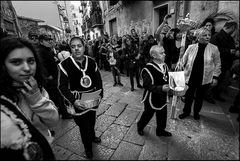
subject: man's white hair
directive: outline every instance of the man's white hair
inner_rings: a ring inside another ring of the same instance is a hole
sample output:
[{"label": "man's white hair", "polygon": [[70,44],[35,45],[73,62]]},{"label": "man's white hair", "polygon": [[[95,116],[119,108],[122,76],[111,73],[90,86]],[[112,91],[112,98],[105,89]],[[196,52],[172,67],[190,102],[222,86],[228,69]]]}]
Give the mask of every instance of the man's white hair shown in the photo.
[{"label": "man's white hair", "polygon": [[164,46],[157,45],[153,45],[150,50],[150,55],[153,59],[153,54],[158,53],[163,47]]}]

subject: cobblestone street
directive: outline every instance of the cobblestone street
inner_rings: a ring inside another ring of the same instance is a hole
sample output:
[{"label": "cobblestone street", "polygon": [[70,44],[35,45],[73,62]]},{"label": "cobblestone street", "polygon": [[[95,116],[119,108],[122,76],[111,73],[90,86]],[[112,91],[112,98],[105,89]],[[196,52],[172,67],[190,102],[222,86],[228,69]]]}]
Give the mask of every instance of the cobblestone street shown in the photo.
[{"label": "cobblestone street", "polygon": [[[222,103],[218,102],[214,105],[204,102],[202,111],[200,113],[201,119],[197,121],[190,117],[183,120],[175,119],[170,119],[170,103],[168,107],[168,116],[167,130],[171,132],[173,136],[168,138],[162,137],[157,137],[155,134],[156,124],[155,115],[144,130],[145,134],[144,136],[137,135],[136,122],[140,117],[143,110],[143,104],[141,104],[141,100],[143,89],[136,88],[132,93],[130,90],[130,82],[129,77],[122,76],[123,87],[118,86],[113,87],[112,73],[101,71],[104,88],[104,97],[97,112],[97,119],[95,128],[97,136],[101,136],[102,142],[99,144],[93,144],[93,151],[94,155],[93,159],[98,160],[191,160],[239,160],[239,124],[236,120],[237,114],[231,114],[227,112],[231,102]],[[71,118],[70,120],[62,120],[59,125],[55,130],[55,139],[53,147],[57,160],[85,160],[86,158],[78,127]],[[183,103],[179,100],[176,112],[177,117],[182,110]]]}]

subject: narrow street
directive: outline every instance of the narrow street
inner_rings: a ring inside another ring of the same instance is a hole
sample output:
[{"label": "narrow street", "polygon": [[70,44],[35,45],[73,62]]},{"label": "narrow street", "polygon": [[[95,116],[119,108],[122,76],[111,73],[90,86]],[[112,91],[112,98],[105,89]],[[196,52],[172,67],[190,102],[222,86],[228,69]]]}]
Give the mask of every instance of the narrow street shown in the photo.
[{"label": "narrow street", "polygon": [[[170,103],[168,110],[168,116],[167,130],[171,132],[174,136],[167,138],[155,136],[156,122],[155,115],[144,130],[145,134],[144,136],[137,135],[136,122],[140,117],[143,110],[143,104],[141,104],[141,100],[143,89],[136,88],[132,93],[130,90],[130,82],[129,77],[122,76],[123,87],[113,86],[112,76],[110,72],[101,71],[104,88],[104,97],[100,106],[97,112],[96,131],[97,136],[101,136],[102,142],[99,144],[93,144],[93,150],[94,154],[93,159],[96,160],[239,160],[239,124],[236,120],[237,114],[232,114],[227,111],[231,104],[230,100],[224,103],[218,102],[214,105],[204,102],[202,111],[200,113],[201,118],[198,122],[190,116],[183,120],[177,119],[170,119]],[[55,130],[55,140],[53,143],[53,149],[57,160],[86,160],[84,149],[79,132],[78,126],[71,120],[62,120],[59,125]],[[176,117],[182,112],[183,103],[178,100],[177,112]]]}]

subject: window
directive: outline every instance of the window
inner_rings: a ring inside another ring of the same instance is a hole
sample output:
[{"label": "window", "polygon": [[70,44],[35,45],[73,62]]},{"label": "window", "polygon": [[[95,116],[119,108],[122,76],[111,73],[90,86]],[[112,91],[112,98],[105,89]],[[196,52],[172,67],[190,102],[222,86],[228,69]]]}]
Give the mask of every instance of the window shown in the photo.
[{"label": "window", "polygon": [[73,18],[76,18],[76,14],[74,12],[73,14]]}]

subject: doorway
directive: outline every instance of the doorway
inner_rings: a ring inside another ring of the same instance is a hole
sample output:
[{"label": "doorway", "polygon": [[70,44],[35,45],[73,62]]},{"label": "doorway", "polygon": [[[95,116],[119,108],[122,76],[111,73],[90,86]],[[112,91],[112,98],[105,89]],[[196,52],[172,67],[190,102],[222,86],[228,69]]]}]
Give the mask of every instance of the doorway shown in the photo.
[{"label": "doorway", "polygon": [[158,23],[159,26],[163,21],[165,15],[168,14],[168,5],[165,5],[158,8],[159,21],[159,25]]},{"label": "doorway", "polygon": [[109,21],[110,27],[110,36],[115,35],[113,34],[117,34],[117,22],[115,17],[114,19],[113,19]]},{"label": "doorway", "polygon": [[154,7],[153,14],[153,35],[159,25],[163,22],[164,16],[169,13],[168,10],[168,4],[164,3],[166,4],[157,5],[159,6]]}]

